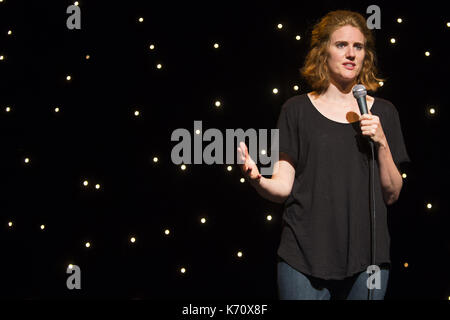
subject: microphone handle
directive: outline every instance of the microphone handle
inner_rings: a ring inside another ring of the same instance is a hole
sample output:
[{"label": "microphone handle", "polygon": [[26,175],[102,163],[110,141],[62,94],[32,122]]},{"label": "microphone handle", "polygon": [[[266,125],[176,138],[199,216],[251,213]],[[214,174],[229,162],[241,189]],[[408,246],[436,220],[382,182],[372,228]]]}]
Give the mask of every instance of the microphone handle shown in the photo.
[{"label": "microphone handle", "polygon": [[365,95],[356,98],[360,111],[361,115],[366,114],[368,114],[366,99],[366,97]]}]

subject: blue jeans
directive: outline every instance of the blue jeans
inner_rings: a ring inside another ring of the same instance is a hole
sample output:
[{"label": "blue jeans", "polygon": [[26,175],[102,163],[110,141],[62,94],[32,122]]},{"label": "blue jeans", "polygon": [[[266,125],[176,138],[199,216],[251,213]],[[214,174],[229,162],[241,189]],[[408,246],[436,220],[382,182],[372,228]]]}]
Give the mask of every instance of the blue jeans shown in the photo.
[{"label": "blue jeans", "polygon": [[[278,294],[280,300],[368,300],[368,295],[367,280],[370,275],[364,271],[351,277],[340,280],[325,280],[306,275],[294,269],[284,261],[280,260],[277,265],[277,274]],[[385,295],[389,276],[389,270],[388,266],[382,265],[380,268],[380,279],[381,289],[374,288],[369,291],[373,291],[372,300],[383,300]]]}]

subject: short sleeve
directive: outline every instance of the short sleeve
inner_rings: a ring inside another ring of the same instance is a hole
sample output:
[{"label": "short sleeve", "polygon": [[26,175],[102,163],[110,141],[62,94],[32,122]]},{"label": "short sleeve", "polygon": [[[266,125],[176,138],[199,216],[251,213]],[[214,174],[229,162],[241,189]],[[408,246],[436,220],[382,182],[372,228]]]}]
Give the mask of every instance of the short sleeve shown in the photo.
[{"label": "short sleeve", "polygon": [[299,149],[298,112],[298,106],[294,102],[292,98],[284,103],[281,109],[279,117],[277,123],[277,129],[279,129],[279,151],[288,154],[292,159],[296,168],[297,166],[299,155]]},{"label": "short sleeve", "polygon": [[388,126],[385,130],[386,138],[388,142],[389,146],[394,162],[398,166],[402,163],[407,162],[411,162],[407,152],[403,136],[399,115],[397,110],[393,104],[391,104],[391,109],[389,117]]}]

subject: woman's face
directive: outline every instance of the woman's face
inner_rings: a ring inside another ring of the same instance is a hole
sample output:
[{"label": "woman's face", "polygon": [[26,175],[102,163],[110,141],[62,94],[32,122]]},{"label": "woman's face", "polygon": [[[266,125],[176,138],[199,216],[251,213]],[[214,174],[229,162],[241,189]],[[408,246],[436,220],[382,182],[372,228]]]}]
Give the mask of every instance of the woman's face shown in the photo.
[{"label": "woman's face", "polygon": [[334,79],[339,82],[353,82],[357,77],[361,71],[365,54],[365,49],[364,45],[365,41],[364,36],[360,30],[352,26],[347,25],[339,28],[332,33],[328,50],[328,54],[327,63],[330,75]]}]

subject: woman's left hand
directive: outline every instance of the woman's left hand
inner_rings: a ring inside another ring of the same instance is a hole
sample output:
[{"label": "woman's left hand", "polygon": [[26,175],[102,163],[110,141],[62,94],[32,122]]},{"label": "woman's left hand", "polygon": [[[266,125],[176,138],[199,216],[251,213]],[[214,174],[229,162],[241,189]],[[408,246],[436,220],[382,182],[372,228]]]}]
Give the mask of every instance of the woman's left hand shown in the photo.
[{"label": "woman's left hand", "polygon": [[370,137],[372,141],[374,141],[377,146],[384,145],[386,141],[386,137],[382,128],[380,120],[378,116],[374,115],[369,111],[369,114],[363,114],[360,118],[360,127],[363,135]]}]

